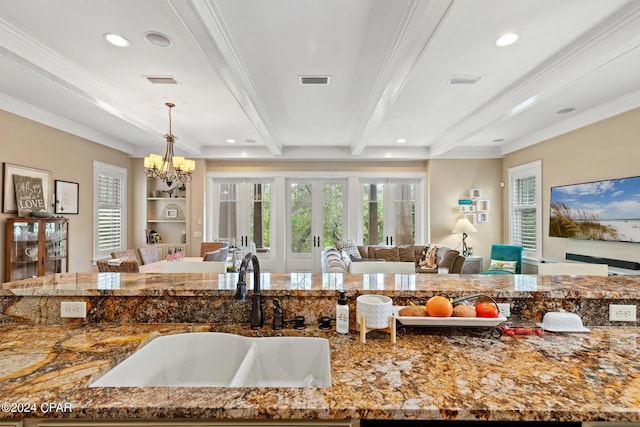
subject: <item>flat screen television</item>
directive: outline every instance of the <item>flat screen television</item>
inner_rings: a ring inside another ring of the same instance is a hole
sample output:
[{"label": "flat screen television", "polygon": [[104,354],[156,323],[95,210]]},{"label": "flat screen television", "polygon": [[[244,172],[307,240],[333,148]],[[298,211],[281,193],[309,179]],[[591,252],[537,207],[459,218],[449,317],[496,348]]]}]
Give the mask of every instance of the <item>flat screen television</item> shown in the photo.
[{"label": "flat screen television", "polygon": [[640,242],[640,177],[625,178],[591,182],[551,187],[549,236],[571,238],[595,240],[629,242]]}]

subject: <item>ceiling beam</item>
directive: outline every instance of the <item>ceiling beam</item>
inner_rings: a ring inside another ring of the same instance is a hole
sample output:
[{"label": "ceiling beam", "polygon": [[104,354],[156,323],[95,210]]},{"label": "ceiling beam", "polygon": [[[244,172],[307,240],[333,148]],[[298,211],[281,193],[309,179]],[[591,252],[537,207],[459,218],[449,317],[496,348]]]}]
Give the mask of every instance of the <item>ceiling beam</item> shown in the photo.
[{"label": "ceiling beam", "polygon": [[391,48],[378,74],[377,78],[366,105],[358,128],[355,133],[351,147],[351,154],[356,157],[362,154],[372,133],[379,127],[390,107],[404,86],[420,58],[424,54],[453,1],[430,1],[411,0],[407,5],[405,12],[398,26]]},{"label": "ceiling beam", "polygon": [[277,156],[282,155],[282,146],[269,114],[241,57],[215,0],[191,0],[187,2],[176,0],[169,0],[170,5],[181,20],[185,28],[191,35],[212,70],[216,72],[224,82],[258,133],[272,155]]}]

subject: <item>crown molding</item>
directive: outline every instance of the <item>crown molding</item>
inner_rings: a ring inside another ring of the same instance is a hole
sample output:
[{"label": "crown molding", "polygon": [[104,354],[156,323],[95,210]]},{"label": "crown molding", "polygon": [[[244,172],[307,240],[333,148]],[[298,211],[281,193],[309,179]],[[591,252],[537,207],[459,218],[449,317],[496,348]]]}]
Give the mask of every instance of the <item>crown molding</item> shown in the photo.
[{"label": "crown molding", "polygon": [[108,147],[132,155],[135,150],[133,145],[96,131],[90,128],[52,113],[15,99],[0,93],[0,109],[7,111],[11,113],[45,125]]}]

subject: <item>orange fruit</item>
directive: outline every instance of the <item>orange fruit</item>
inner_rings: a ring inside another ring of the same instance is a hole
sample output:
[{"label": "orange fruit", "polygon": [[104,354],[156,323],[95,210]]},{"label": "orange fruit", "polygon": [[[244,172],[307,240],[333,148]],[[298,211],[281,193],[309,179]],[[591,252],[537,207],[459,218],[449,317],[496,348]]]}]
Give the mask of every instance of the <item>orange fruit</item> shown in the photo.
[{"label": "orange fruit", "polygon": [[435,317],[450,317],[453,312],[453,306],[449,298],[439,295],[431,297],[427,302],[425,306],[428,316]]}]

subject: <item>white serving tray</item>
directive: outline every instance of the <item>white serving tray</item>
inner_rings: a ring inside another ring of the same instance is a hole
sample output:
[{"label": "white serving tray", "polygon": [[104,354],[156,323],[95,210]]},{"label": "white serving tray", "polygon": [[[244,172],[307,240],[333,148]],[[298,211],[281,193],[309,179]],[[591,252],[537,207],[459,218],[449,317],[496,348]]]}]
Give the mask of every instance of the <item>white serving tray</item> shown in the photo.
[{"label": "white serving tray", "polygon": [[499,316],[495,318],[484,318],[476,317],[472,318],[468,317],[427,317],[405,316],[400,316],[397,312],[406,306],[393,306],[393,312],[399,322],[406,326],[428,326],[451,327],[493,327],[508,320],[503,316]]}]

